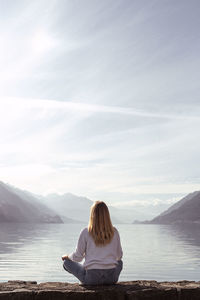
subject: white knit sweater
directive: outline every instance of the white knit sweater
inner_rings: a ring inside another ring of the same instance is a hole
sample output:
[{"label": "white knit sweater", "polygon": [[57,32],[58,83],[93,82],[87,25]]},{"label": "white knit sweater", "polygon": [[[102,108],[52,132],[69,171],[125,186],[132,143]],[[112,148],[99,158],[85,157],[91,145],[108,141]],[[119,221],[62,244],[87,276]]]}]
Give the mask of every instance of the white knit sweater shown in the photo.
[{"label": "white knit sweater", "polygon": [[87,228],[84,228],[81,232],[79,238],[77,246],[75,252],[71,253],[69,256],[70,259],[76,262],[81,262],[85,258],[83,265],[86,269],[110,269],[116,267],[117,261],[121,259],[123,254],[119,234],[116,228],[115,228],[113,237],[110,243],[104,246],[96,246],[92,237],[89,233]]}]

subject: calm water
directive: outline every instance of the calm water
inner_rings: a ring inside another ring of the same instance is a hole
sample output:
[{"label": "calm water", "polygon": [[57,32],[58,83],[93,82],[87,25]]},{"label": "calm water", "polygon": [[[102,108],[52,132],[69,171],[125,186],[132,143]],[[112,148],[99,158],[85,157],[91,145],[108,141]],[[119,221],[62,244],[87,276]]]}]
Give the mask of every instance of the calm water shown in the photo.
[{"label": "calm water", "polygon": [[[124,267],[120,277],[121,281],[142,279],[165,280],[200,280],[200,226],[187,226],[147,225],[117,225],[121,238],[124,255],[123,259]],[[78,282],[72,276],[63,270],[62,266],[61,255],[71,252],[75,247],[78,236],[83,224],[47,224],[43,225],[11,224],[0,224],[0,281],[15,280],[35,280],[39,282],[48,281],[59,281]]]}]

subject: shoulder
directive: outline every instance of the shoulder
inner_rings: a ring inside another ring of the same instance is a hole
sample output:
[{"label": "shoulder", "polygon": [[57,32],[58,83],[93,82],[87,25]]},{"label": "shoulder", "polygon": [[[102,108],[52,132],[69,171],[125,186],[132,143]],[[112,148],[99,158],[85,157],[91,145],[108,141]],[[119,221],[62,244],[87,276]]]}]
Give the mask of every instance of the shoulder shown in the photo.
[{"label": "shoulder", "polygon": [[119,233],[116,227],[113,226],[114,230],[114,235],[118,237],[119,237]]},{"label": "shoulder", "polygon": [[88,236],[89,232],[88,234],[88,228],[86,227],[82,229],[80,233],[80,237],[84,237]]},{"label": "shoulder", "polygon": [[118,230],[117,229],[114,225],[113,227],[114,229],[114,233],[118,233],[119,234]]}]

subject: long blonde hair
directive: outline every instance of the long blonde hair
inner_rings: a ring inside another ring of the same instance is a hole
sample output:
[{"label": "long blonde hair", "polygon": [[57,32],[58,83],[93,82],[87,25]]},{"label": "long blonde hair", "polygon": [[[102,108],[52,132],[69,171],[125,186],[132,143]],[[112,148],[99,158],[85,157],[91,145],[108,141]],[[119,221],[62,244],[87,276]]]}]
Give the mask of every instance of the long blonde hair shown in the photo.
[{"label": "long blonde hair", "polygon": [[112,239],[114,234],[114,228],[111,221],[109,211],[107,205],[102,201],[96,201],[92,206],[90,212],[90,217],[88,226],[88,230],[92,237],[93,237],[94,241],[97,246],[103,246],[111,242]]}]

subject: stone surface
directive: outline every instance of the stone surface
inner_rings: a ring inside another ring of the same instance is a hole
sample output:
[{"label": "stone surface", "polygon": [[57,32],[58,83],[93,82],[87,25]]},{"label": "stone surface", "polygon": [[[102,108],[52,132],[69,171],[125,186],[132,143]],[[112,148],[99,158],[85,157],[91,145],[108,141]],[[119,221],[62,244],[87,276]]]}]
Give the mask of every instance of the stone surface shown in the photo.
[{"label": "stone surface", "polygon": [[0,283],[0,300],[68,300],[66,299],[75,300],[94,300],[138,300],[149,299],[156,300],[200,300],[200,282],[187,281],[173,282],[142,281],[120,282],[115,285],[103,286],[84,286],[77,284],[73,284],[61,282],[49,282],[36,284],[38,283],[34,281],[7,281],[9,282]]}]

